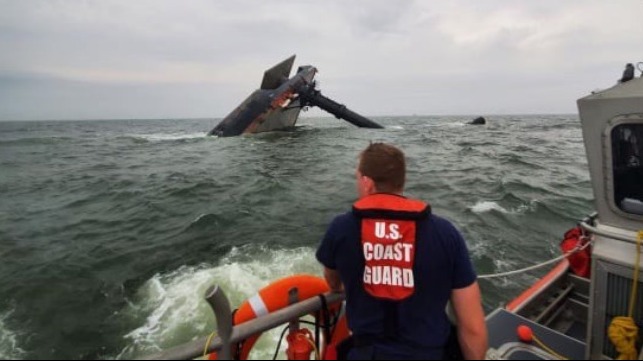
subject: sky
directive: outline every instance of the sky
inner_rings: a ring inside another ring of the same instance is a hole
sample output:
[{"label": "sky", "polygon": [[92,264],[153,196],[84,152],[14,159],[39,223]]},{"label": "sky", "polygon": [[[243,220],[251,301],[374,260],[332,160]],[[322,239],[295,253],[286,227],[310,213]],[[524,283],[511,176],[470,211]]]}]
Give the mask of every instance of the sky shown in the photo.
[{"label": "sky", "polygon": [[222,118],[259,86],[265,69],[296,53],[295,65],[314,65],[319,71],[317,78],[323,94],[366,116],[542,114],[577,113],[576,100],[592,91],[613,86],[621,76],[626,63],[643,62],[643,0],[549,0],[527,1],[505,0],[296,0],[143,0],[48,1],[0,0],[0,120]]}]

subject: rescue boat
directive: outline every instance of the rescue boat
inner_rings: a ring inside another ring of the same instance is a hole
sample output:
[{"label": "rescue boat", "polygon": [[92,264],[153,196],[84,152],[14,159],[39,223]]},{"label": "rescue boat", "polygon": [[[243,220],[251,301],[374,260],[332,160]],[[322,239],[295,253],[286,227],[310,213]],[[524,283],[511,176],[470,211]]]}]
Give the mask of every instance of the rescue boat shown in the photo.
[{"label": "rescue boat", "polygon": [[642,359],[643,294],[641,253],[643,249],[643,77],[639,77],[602,91],[597,91],[577,101],[594,196],[595,213],[580,221],[577,226],[565,234],[561,247],[565,257],[545,276],[503,308],[496,310],[486,317],[490,343],[487,359]]},{"label": "rescue boat", "polygon": [[[577,226],[565,234],[560,257],[544,264],[555,264],[549,272],[520,295],[486,316],[489,339],[488,359],[643,359],[641,329],[643,325],[643,266],[641,254],[643,247],[643,76],[594,93],[577,100],[597,212],[578,222]],[[273,328],[284,327],[282,335],[286,340],[285,352],[288,359],[339,359],[345,351],[342,343],[349,335],[343,309],[343,294],[331,293],[324,280],[311,275],[295,275],[276,281],[249,298],[233,313],[222,289],[214,285],[205,296],[215,312],[218,332],[216,336],[207,336],[148,357],[145,359],[193,359],[205,356],[210,359],[246,359],[260,334]],[[305,326],[300,317],[311,315],[314,320]],[[508,274],[482,276],[479,278],[504,277]]]}]

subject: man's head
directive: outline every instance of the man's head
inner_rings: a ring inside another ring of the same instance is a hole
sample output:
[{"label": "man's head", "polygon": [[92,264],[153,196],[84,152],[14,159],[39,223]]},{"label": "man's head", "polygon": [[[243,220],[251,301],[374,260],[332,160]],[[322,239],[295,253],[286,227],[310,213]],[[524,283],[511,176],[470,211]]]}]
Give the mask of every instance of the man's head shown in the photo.
[{"label": "man's head", "polygon": [[358,193],[360,198],[375,193],[387,193],[400,194],[403,192],[405,181],[406,166],[404,153],[397,148],[391,145],[383,143],[371,143],[365,150],[360,153],[358,168],[356,172]]}]

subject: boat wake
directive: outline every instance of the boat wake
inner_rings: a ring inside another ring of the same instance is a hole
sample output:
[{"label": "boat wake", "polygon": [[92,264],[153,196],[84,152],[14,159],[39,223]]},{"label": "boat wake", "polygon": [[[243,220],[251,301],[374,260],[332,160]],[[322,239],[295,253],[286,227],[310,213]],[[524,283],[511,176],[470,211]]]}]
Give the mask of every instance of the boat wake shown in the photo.
[{"label": "boat wake", "polygon": [[13,359],[19,359],[23,356],[24,352],[18,345],[17,339],[19,335],[17,332],[10,330],[7,326],[7,321],[13,312],[9,311],[10,312],[0,313],[0,359],[4,360]]},{"label": "boat wake", "polygon": [[[235,308],[245,300],[276,279],[298,273],[310,273],[321,274],[321,269],[314,257],[314,250],[307,248],[276,250],[263,246],[245,246],[235,248],[216,265],[185,266],[166,274],[158,274],[154,276],[143,285],[122,315],[129,322],[139,325],[124,336],[129,345],[118,355],[116,359],[131,359],[154,353],[209,334],[215,330],[215,321],[213,313],[204,299],[204,294],[209,287],[215,284],[221,286],[230,301],[231,307]],[[253,349],[252,358],[271,359],[281,330],[276,329],[264,335]]]}]

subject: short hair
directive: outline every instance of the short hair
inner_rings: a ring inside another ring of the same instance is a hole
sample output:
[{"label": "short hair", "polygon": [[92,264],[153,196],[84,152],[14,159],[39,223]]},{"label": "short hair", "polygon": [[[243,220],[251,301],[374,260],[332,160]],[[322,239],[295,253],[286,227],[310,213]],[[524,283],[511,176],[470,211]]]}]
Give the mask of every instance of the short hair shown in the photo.
[{"label": "short hair", "polygon": [[399,192],[404,189],[406,174],[406,165],[404,153],[399,149],[392,145],[384,143],[371,143],[367,148],[360,153],[360,159],[358,169],[361,174],[372,179],[378,192],[391,193]]}]

